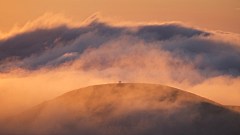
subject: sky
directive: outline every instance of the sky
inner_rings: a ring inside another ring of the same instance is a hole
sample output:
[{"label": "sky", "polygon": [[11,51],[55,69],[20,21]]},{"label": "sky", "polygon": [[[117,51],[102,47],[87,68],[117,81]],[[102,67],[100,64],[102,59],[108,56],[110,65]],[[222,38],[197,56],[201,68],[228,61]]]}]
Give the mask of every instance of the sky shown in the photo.
[{"label": "sky", "polygon": [[125,1],[109,0],[90,0],[86,1],[74,0],[7,0],[0,0],[0,43],[0,118],[9,116],[25,110],[44,101],[51,99],[71,90],[97,84],[115,83],[119,81],[133,83],[149,83],[166,85],[188,91],[225,105],[240,105],[240,22],[240,0],[234,0],[195,0],[176,0],[162,1],[150,0],[146,1],[140,0]]},{"label": "sky", "polygon": [[4,32],[8,32],[13,26],[17,25],[21,27],[30,20],[34,20],[48,11],[55,13],[64,13],[67,17],[71,18],[76,21],[83,21],[87,18],[93,14],[97,12],[101,12],[104,17],[108,17],[117,19],[122,21],[141,22],[147,22],[156,21],[160,22],[171,21],[180,21],[198,27],[214,30],[220,30],[230,32],[240,33],[240,9],[240,1],[238,0],[168,0],[100,0],[0,0],[0,15],[1,19],[0,24],[0,31]]}]

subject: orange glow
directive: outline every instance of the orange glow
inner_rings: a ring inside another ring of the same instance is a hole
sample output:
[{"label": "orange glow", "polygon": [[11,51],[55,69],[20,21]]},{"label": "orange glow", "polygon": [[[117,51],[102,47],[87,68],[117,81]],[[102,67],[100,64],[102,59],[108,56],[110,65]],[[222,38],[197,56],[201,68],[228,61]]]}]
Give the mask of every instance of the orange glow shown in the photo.
[{"label": "orange glow", "polygon": [[159,21],[157,22],[175,21],[179,21],[203,28],[215,30],[220,30],[238,33],[240,33],[240,10],[239,10],[240,1],[236,0],[190,0],[121,0],[122,1],[114,0],[48,0],[44,0],[38,1],[34,0],[23,0],[19,1],[13,0],[0,0],[0,14],[1,18],[0,27],[0,31],[4,32],[8,32],[15,24],[21,27],[25,25],[29,20],[33,20],[40,16],[46,12],[62,13],[76,21],[81,22],[85,20],[88,17],[97,12],[101,12],[105,18],[106,17],[115,18],[123,21],[142,22]]},{"label": "orange glow", "polygon": [[[49,67],[43,67],[33,71],[16,67],[11,67],[8,73],[0,73],[0,119],[9,116],[16,114],[42,102],[51,99],[71,90],[91,85],[117,82],[121,79],[123,82],[152,83],[166,85],[188,91],[225,105],[240,105],[239,91],[240,85],[240,77],[233,77],[229,75],[220,75],[216,77],[206,78],[202,77],[200,73],[195,70],[193,62],[185,63],[182,59],[172,57],[170,53],[140,39],[124,35],[117,40],[113,40],[99,47],[87,48],[78,59],[67,62],[55,68]],[[104,18],[101,20],[106,20],[112,25],[118,27],[122,26],[131,27],[134,32],[137,25],[164,24],[170,24],[175,21],[179,21],[187,27],[192,26],[197,29],[200,27],[214,34],[207,37],[200,35],[199,39],[208,39],[214,42],[221,42],[234,44],[236,46],[240,46],[240,41],[239,37],[240,29],[240,9],[235,5],[240,5],[240,1],[234,0],[210,0],[198,0],[194,1],[190,0],[147,0],[80,0],[40,0],[42,1],[26,0],[19,1],[11,0],[2,0],[0,3],[0,14],[1,18],[0,25],[0,41],[13,37],[18,34],[33,31],[39,29],[50,29],[65,25],[70,28],[74,28],[86,25],[91,21],[91,15],[95,13],[100,13]],[[117,61],[112,62],[112,68],[106,68],[100,63],[107,58],[115,60],[110,54],[104,52],[109,52],[117,54]],[[75,51],[62,54],[57,60],[76,55]],[[19,58],[14,56],[5,58],[3,61],[17,61]],[[178,63],[178,67],[171,66],[168,61]],[[54,39],[54,44],[57,44],[61,37]],[[191,84],[191,81],[198,81],[198,84]],[[93,33],[89,33],[83,36],[87,37]],[[52,49],[46,53],[53,53]],[[228,34],[219,34],[224,31]],[[100,66],[100,70],[94,68]],[[131,47],[126,50],[129,44]],[[136,41],[133,45],[131,41]],[[30,57],[35,57],[32,53]],[[171,77],[175,75],[175,80]]]}]

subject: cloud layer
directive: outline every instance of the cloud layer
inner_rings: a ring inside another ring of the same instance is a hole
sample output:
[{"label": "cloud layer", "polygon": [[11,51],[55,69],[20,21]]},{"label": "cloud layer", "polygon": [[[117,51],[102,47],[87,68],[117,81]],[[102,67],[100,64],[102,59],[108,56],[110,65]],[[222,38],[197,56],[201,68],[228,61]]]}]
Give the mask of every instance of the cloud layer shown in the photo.
[{"label": "cloud layer", "polygon": [[[205,30],[189,27],[179,23],[145,24],[118,25],[103,21],[97,17],[93,17],[84,24],[80,25],[73,25],[69,22],[64,21],[55,25],[51,23],[51,27],[39,27],[14,34],[0,40],[0,84],[2,99],[5,103],[0,103],[0,110],[14,101],[14,106],[23,101],[22,106],[32,106],[31,102],[35,104],[61,94],[69,90],[98,83],[103,83],[116,82],[120,80],[124,82],[140,82],[164,84],[176,87],[190,91],[212,99],[225,104],[238,104],[240,92],[239,88],[240,74],[240,37],[238,34],[215,31]],[[15,110],[14,107],[9,107],[9,110]],[[39,23],[34,25],[41,26]]]},{"label": "cloud layer", "polygon": [[[240,48],[239,43],[230,42],[219,39],[219,40],[214,39],[216,33],[212,33],[180,25],[175,23],[165,24],[159,24],[131,26],[113,26],[104,22],[100,22],[97,18],[87,25],[86,25],[75,28],[70,28],[63,24],[56,28],[44,29],[39,28],[33,31],[28,31],[0,41],[0,50],[1,72],[8,72],[9,67],[19,67],[19,68],[35,70],[43,67],[50,66],[56,67],[71,60],[72,61],[80,59],[85,50],[90,48],[99,49],[107,45],[114,46],[117,42],[119,47],[124,47],[126,51],[141,42],[145,47],[151,50],[156,48],[156,51],[163,51],[169,53],[172,58],[180,58],[183,62],[192,63],[195,70],[201,70],[206,75],[212,72],[219,72],[215,76],[228,74],[236,77],[240,75]],[[105,65],[102,63],[95,67],[97,69],[102,66],[112,67],[109,65]],[[109,52],[105,52],[105,55],[114,55]],[[114,58],[111,63],[116,62]],[[224,36],[224,33],[219,35]],[[175,63],[169,62],[174,65]],[[123,40],[124,44],[121,43]]]}]

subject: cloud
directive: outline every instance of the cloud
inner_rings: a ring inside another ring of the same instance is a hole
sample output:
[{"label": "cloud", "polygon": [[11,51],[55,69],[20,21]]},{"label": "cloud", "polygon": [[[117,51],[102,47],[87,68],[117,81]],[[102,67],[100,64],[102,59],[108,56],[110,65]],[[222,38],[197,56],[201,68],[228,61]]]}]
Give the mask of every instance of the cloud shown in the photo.
[{"label": "cloud", "polygon": [[[7,72],[8,67],[14,67],[27,68],[35,70],[47,66],[57,66],[70,60],[74,60],[80,58],[82,53],[89,48],[98,48],[110,42],[114,41],[118,42],[126,37],[129,38],[126,48],[130,48],[133,44],[130,42],[144,42],[149,49],[152,46],[159,47],[159,51],[165,51],[171,53],[171,57],[182,57],[184,62],[188,61],[194,63],[195,68],[204,71],[207,69],[219,72],[219,74],[229,74],[235,76],[240,76],[240,64],[239,45],[234,43],[219,40],[219,41],[214,40],[215,33],[211,33],[187,27],[182,26],[178,24],[145,25],[135,26],[113,26],[103,22],[99,22],[97,18],[90,23],[90,24],[76,28],[69,28],[63,25],[62,26],[50,29],[40,29],[20,34],[0,42],[0,46],[1,54],[0,58],[1,62],[1,72]],[[75,53],[74,57],[62,59],[61,57],[69,53]],[[210,72],[203,72],[207,75]]]},{"label": "cloud", "polygon": [[[89,85],[122,81],[125,82],[139,82],[163,84],[179,88],[199,94],[225,104],[238,104],[239,99],[233,95],[239,95],[238,84],[240,76],[240,43],[239,34],[221,32],[217,31],[208,31],[187,26],[177,23],[123,25],[106,22],[96,16],[82,24],[69,21],[58,16],[54,16],[48,15],[48,17],[41,17],[35,21],[29,22],[24,30],[16,32],[10,36],[6,36],[0,40],[0,93],[2,101],[0,104],[0,111],[8,105],[8,109],[0,114],[2,117],[28,108],[45,100],[50,99],[70,90]],[[223,83],[222,87],[218,87],[221,81],[230,83]],[[230,100],[223,100],[227,94]],[[216,93],[218,88],[223,92]]]},{"label": "cloud", "polygon": [[235,8],[235,10],[240,10],[240,8]]},{"label": "cloud", "polygon": [[203,35],[207,35],[210,33],[204,33],[200,31],[188,28],[181,27],[176,24],[149,26],[142,26],[136,27],[137,31],[133,31],[131,27],[118,27],[110,26],[102,22],[97,22],[96,20],[86,26],[71,29],[66,26],[63,26],[51,29],[39,29],[35,31],[23,33],[3,41],[0,44],[1,55],[0,58],[3,64],[9,59],[14,61],[16,57],[22,60],[31,56],[35,55],[39,55],[51,51],[55,53],[50,56],[45,60],[39,63],[33,64],[30,62],[25,64],[30,64],[31,67],[35,67],[37,66],[44,65],[48,62],[59,57],[65,53],[76,51],[80,54],[89,47],[94,47],[96,48],[112,40],[116,40],[124,36],[130,36],[138,38],[139,40],[143,40],[147,42],[151,42],[167,40],[176,36],[190,37],[196,35],[205,34]]}]

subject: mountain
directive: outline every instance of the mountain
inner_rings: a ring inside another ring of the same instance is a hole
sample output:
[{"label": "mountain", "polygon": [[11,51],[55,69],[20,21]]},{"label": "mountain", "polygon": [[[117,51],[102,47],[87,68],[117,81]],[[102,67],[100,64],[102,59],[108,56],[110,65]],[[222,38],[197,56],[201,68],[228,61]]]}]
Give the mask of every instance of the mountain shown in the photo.
[{"label": "mountain", "polygon": [[9,134],[14,135],[240,135],[240,114],[239,112],[207,99],[178,89],[161,85],[149,84],[127,83],[119,83],[117,84],[108,84],[91,86],[71,91],[56,98],[38,105],[16,116],[5,119],[0,122],[0,134],[5,135]]}]

